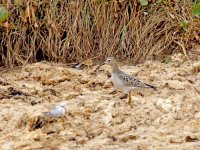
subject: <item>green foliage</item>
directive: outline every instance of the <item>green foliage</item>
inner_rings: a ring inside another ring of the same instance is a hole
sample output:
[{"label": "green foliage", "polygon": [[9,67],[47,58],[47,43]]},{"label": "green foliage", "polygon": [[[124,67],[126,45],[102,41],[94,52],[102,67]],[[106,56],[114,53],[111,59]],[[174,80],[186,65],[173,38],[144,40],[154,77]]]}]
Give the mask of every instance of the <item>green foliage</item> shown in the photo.
[{"label": "green foliage", "polygon": [[144,6],[148,5],[148,0],[139,0],[142,6]]},{"label": "green foliage", "polygon": [[162,0],[163,4],[167,4],[166,5],[170,2],[167,0]]},{"label": "green foliage", "polygon": [[8,20],[9,14],[9,13],[5,7],[0,7],[0,22],[2,22],[6,20],[7,18]]},{"label": "green foliage", "polygon": [[194,16],[195,15],[200,15],[200,3],[197,3],[193,8],[192,12]]},{"label": "green foliage", "polygon": [[184,20],[180,22],[180,26],[185,29],[188,28],[189,22],[186,20]]}]

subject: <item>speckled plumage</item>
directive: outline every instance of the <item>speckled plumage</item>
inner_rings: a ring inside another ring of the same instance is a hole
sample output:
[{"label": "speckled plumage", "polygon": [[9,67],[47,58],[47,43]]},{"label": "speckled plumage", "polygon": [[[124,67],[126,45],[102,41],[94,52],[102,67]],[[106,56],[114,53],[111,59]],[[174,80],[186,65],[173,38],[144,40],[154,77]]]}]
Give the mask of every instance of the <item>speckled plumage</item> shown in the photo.
[{"label": "speckled plumage", "polygon": [[127,87],[133,87],[138,88],[136,87],[141,88],[156,88],[153,86],[148,84],[141,81],[135,77],[125,73],[119,70],[115,72],[112,73],[115,74],[115,77],[120,79],[122,83],[122,86],[129,88]]},{"label": "speckled plumage", "polygon": [[105,62],[105,64],[110,65],[112,68],[111,78],[110,79],[113,83],[115,87],[115,88],[120,89],[126,94],[129,94],[130,97],[130,92],[135,89],[138,88],[150,88],[157,89],[153,86],[148,84],[141,81],[135,77],[125,73],[118,68],[117,63],[115,59],[116,58],[110,57],[108,57]]}]

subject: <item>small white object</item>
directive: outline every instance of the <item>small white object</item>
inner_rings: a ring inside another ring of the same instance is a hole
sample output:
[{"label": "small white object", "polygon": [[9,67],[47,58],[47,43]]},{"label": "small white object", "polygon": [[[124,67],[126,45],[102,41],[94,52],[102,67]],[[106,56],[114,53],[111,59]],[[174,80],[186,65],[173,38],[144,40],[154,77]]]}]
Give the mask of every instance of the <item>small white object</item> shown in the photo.
[{"label": "small white object", "polygon": [[147,16],[149,14],[147,12],[143,12],[144,16]]},{"label": "small white object", "polygon": [[49,112],[45,112],[43,113],[45,116],[54,117],[56,118],[64,116],[65,112],[65,108],[62,106],[59,105],[57,106]]}]

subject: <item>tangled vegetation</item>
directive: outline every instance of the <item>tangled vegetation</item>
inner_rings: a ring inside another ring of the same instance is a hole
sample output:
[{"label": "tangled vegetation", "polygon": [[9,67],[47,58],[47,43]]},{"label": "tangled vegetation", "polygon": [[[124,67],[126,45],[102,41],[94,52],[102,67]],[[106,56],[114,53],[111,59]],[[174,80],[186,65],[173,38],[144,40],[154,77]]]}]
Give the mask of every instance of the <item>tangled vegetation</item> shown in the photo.
[{"label": "tangled vegetation", "polygon": [[49,1],[41,0],[18,0],[12,1],[3,0],[0,11],[0,60],[3,66],[22,65],[28,62],[34,62],[42,60],[46,60],[58,62],[66,62],[81,60],[88,58],[97,59],[101,59],[109,55],[112,55],[130,59],[134,62],[137,62],[164,54],[170,54],[176,51],[182,51],[185,55],[190,50],[200,43],[200,19],[198,15],[200,5],[198,1],[184,0],[177,1],[173,0],[110,0],[64,0],[53,0]]}]

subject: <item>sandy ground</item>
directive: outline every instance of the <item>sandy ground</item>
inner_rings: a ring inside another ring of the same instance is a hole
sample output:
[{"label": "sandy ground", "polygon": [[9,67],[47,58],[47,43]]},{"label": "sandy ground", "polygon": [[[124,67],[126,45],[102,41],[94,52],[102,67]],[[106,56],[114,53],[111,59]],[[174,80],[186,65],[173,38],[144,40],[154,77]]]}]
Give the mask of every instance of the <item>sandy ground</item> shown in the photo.
[{"label": "sandy ground", "polygon": [[[165,150],[172,149],[200,149],[200,74],[198,73],[200,69],[200,64],[197,60],[190,62],[184,60],[182,55],[178,54],[172,57],[166,64],[159,61],[150,61],[134,66],[120,65],[122,70],[158,87],[158,91],[150,90],[141,91],[132,93],[132,101],[131,105],[127,105],[127,99],[122,100],[118,97],[123,94],[119,91],[113,94],[109,94],[113,88],[112,84],[105,85],[109,74],[109,67],[105,66],[101,67],[98,71],[93,72],[97,66],[87,66],[82,70],[75,69],[70,67],[65,64],[58,64],[47,62],[41,62],[27,65],[22,68],[1,71],[0,82],[0,150],[63,150],[72,149],[89,150],[87,149],[98,150],[128,149],[132,150],[159,149]],[[42,113],[50,110],[61,103],[66,111],[64,116],[59,118],[53,118],[45,117]]]}]

